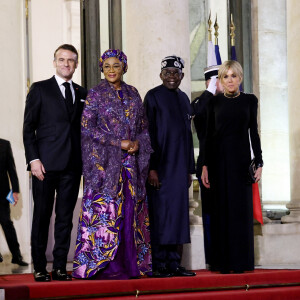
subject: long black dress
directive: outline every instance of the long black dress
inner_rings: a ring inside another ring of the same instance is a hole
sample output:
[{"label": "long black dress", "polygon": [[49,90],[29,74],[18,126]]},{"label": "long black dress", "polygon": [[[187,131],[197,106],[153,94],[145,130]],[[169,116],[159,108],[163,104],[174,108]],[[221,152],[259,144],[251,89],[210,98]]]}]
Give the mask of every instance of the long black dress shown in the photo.
[{"label": "long black dress", "polygon": [[256,165],[262,164],[262,158],[260,142],[257,127],[257,110],[258,100],[254,95],[241,93],[238,97],[232,98],[228,98],[221,94],[216,96],[210,101],[209,109],[207,138],[205,152],[205,163],[208,167],[208,173],[211,186],[213,206],[211,221],[212,239],[212,270],[219,270],[223,272],[253,270],[254,265],[253,209],[252,198],[252,186],[247,183],[247,177],[248,169],[251,159],[249,136],[250,131],[251,142],[255,158]]}]

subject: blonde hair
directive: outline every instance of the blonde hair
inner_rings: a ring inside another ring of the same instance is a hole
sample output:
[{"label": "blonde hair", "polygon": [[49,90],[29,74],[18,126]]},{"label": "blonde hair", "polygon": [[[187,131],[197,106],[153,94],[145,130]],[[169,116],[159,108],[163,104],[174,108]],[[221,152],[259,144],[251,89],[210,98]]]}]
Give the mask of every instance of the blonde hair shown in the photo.
[{"label": "blonde hair", "polygon": [[232,60],[227,60],[229,61],[225,61],[220,67],[218,73],[218,77],[221,82],[222,82],[229,69],[231,69],[235,75],[236,74],[239,77],[241,82],[242,82],[243,78],[243,69],[239,62]]}]

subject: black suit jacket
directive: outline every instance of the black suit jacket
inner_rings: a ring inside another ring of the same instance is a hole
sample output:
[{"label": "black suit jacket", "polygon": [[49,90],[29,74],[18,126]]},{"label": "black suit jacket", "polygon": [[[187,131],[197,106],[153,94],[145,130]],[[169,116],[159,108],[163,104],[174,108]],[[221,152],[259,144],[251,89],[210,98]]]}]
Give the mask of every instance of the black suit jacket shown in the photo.
[{"label": "black suit jacket", "polygon": [[74,111],[71,117],[68,113],[66,103],[54,76],[51,79],[33,83],[27,96],[25,109],[23,131],[23,138],[27,163],[30,169],[29,162],[35,159],[40,159],[44,166],[46,171],[59,171],[64,170],[72,156],[78,169],[81,169],[81,144],[80,140],[81,122],[81,116],[84,104],[83,100],[86,98],[87,92],[84,88],[72,82],[75,93]]},{"label": "black suit jacket", "polygon": [[208,104],[211,99],[212,99],[213,95],[212,93],[206,90],[191,103],[192,108],[194,117],[194,123],[197,134],[199,141],[199,155],[197,160],[197,164],[196,173],[197,178],[201,178],[202,171],[202,167],[204,162],[204,154],[206,135],[208,110]]},{"label": "black suit jacket", "polygon": [[0,201],[8,201],[5,199],[10,190],[10,188],[9,179],[10,179],[12,187],[13,192],[19,192],[19,183],[15,166],[15,164],[11,147],[10,142],[6,140],[2,139],[0,139]]}]

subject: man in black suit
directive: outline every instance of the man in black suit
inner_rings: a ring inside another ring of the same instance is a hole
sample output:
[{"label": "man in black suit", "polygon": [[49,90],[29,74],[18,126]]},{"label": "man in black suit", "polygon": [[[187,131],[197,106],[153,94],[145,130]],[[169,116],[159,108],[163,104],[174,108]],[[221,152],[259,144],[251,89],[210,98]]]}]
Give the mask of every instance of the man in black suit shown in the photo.
[{"label": "man in black suit", "polygon": [[196,175],[199,181],[201,195],[202,215],[204,238],[205,261],[208,269],[210,269],[211,261],[211,237],[210,222],[212,210],[212,202],[210,198],[210,189],[206,188],[203,184],[201,178],[203,162],[204,158],[204,153],[206,136],[207,120],[207,113],[208,105],[214,95],[218,94],[223,92],[223,88],[217,76],[218,75],[219,65],[214,65],[216,66],[211,66],[204,69],[205,82],[206,86],[206,90],[190,104],[192,108],[194,117],[194,123],[197,134],[199,141],[199,155],[197,161]]},{"label": "man in black suit", "polygon": [[73,45],[63,44],[55,51],[53,64],[57,73],[50,79],[34,83],[31,87],[27,96],[24,116],[23,137],[28,168],[33,175],[32,180],[34,207],[31,240],[32,256],[34,267],[34,277],[36,281],[51,281],[50,275],[46,270],[47,261],[45,253],[47,245],[49,225],[56,192],[55,214],[56,212],[55,224],[52,280],[72,280],[71,276],[66,271],[67,255],[69,251],[73,212],[77,200],[82,169],[80,133],[81,125],[81,116],[87,91],[72,81],[72,77],[78,64],[78,54]]},{"label": "man in black suit", "polygon": [[[0,223],[4,232],[7,243],[10,251],[12,255],[12,263],[17,264],[21,266],[28,266],[28,263],[24,262],[20,252],[20,247],[17,238],[16,232],[12,221],[10,215],[10,208],[8,200],[6,198],[10,190],[10,186],[9,181],[10,180],[12,188],[13,196],[16,205],[18,201],[19,193],[19,183],[16,170],[12,151],[11,146],[9,141],[0,138]],[[3,259],[1,253],[0,254],[0,263]]]}]

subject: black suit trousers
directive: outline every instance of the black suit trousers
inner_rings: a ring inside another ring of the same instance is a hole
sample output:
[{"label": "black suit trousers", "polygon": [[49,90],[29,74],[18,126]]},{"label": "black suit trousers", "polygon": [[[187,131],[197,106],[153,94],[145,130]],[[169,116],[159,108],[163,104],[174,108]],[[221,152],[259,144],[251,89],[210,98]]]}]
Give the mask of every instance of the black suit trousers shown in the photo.
[{"label": "black suit trousers", "polygon": [[32,255],[35,272],[41,271],[45,269],[47,264],[47,260],[45,254],[47,246],[49,226],[54,203],[55,194],[56,192],[55,212],[56,216],[55,221],[54,233],[55,243],[53,251],[53,268],[66,268],[67,258],[70,245],[73,213],[77,200],[81,176],[80,172],[68,169],[63,171],[49,171],[45,173],[45,177],[43,181],[39,181],[36,177],[33,177],[33,190],[34,208],[31,239]]},{"label": "black suit trousers", "polygon": [[151,246],[152,248],[152,258],[153,270],[156,270],[162,267],[166,267],[171,271],[175,271],[177,267],[179,267],[180,266],[182,245],[165,245],[153,244],[153,242]]},{"label": "black suit trousers", "polygon": [[21,255],[20,251],[20,247],[17,238],[16,231],[10,216],[10,206],[9,202],[5,199],[1,199],[0,204],[0,223],[4,232],[5,237],[10,251],[12,254],[13,258],[19,258]]}]

